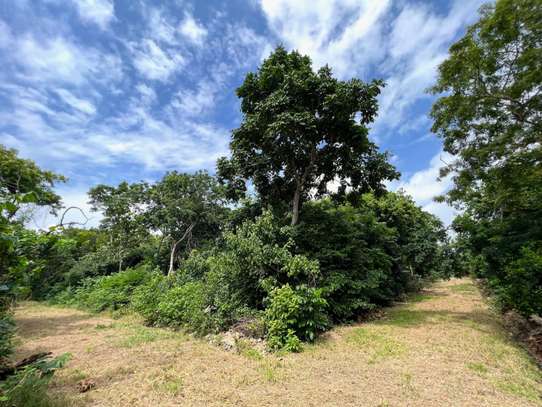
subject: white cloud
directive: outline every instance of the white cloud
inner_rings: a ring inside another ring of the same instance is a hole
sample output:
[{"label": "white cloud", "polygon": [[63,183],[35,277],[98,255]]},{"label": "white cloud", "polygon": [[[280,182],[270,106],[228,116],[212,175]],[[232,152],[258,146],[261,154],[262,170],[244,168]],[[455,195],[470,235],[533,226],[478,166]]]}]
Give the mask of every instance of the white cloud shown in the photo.
[{"label": "white cloud", "polygon": [[138,85],[137,84],[136,88],[140,94],[140,102],[145,105],[147,106],[151,104],[156,100],[157,96],[155,90],[145,84],[142,83]]},{"label": "white cloud", "polygon": [[452,156],[448,153],[440,152],[432,158],[428,168],[417,172],[410,176],[407,182],[399,186],[403,189],[417,201],[417,202],[422,203],[429,201],[446,191],[451,185],[453,180],[448,176],[440,181],[436,181],[439,176],[439,171],[441,167],[445,166],[445,162],[449,162],[452,161]]},{"label": "white cloud", "polygon": [[410,120],[406,112],[418,99],[430,97],[424,91],[434,82],[437,65],[444,60],[451,43],[466,25],[478,17],[476,11],[484,0],[465,1],[455,0],[447,14],[439,14],[424,2],[411,3],[399,2],[392,5],[392,0],[299,0],[294,2],[287,0],[260,0],[260,5],[271,29],[286,46],[311,56],[317,67],[328,63],[339,77],[361,77],[369,80],[368,73],[382,78],[387,82],[380,99],[381,106],[375,130],[385,128],[394,129]]},{"label": "white cloud", "polygon": [[104,214],[100,212],[92,212],[91,207],[88,203],[89,199],[87,192],[89,188],[85,185],[79,185],[68,182],[55,188],[55,192],[62,197],[62,201],[65,208],[61,210],[55,215],[50,214],[47,208],[36,208],[33,212],[31,218],[27,221],[27,226],[36,229],[46,230],[53,226],[59,225],[62,218],[62,223],[66,226],[72,225],[76,227],[97,227]]},{"label": "white cloud", "polygon": [[10,27],[1,20],[0,21],[0,48],[4,48],[7,47],[11,44],[13,40]]},{"label": "white cloud", "polygon": [[185,63],[185,59],[177,50],[169,51],[165,51],[153,40],[149,39],[145,39],[139,46],[133,47],[134,61],[134,65],[139,72],[147,78],[152,80],[167,81],[173,73],[181,69]]},{"label": "white cloud", "polygon": [[382,48],[380,44],[381,19],[392,3],[388,0],[375,1],[365,0],[302,0],[293,2],[286,0],[261,0],[261,6],[271,28],[287,47],[296,49],[312,57],[317,67],[329,63],[340,77],[354,74],[357,69],[361,70],[376,59],[381,57]]},{"label": "white cloud", "polygon": [[219,89],[209,82],[205,81],[198,84],[198,86],[196,90],[183,89],[177,93],[170,106],[176,111],[187,116],[195,116],[206,112],[214,106],[216,95]]},{"label": "white cloud", "polygon": [[168,44],[176,44],[176,30],[172,24],[168,20],[160,9],[153,8],[149,10],[150,17],[147,25],[150,32],[150,36],[154,39],[158,41],[162,41]]},{"label": "white cloud", "polygon": [[20,79],[36,82],[62,82],[80,85],[91,80],[102,82],[118,79],[121,75],[121,63],[119,58],[114,55],[104,54],[94,49],[79,46],[60,36],[47,39],[37,39],[33,36],[27,35],[14,41],[12,45],[12,56],[18,65],[23,68],[19,75]]},{"label": "white cloud", "polygon": [[204,40],[207,35],[207,30],[193,18],[193,16],[187,13],[184,18],[179,25],[178,29],[180,33],[194,43],[198,45],[202,45]]},{"label": "white cloud", "polygon": [[441,151],[432,158],[427,168],[416,172],[406,179],[394,184],[389,187],[394,190],[401,189],[409,195],[425,210],[439,217],[446,225],[450,224],[453,218],[458,213],[446,203],[438,203],[434,201],[435,197],[443,194],[451,188],[453,181],[451,175],[439,180],[439,174],[440,168],[453,161],[453,156],[447,153]]},{"label": "white cloud", "polygon": [[90,115],[94,115],[96,111],[96,108],[93,103],[85,99],[76,97],[73,93],[65,89],[56,89],[55,92],[62,98],[64,102],[71,106],[73,108]]},{"label": "white cloud", "polygon": [[115,18],[114,11],[114,5],[112,0],[73,0],[81,20],[96,24],[103,30],[107,29],[109,25]]}]

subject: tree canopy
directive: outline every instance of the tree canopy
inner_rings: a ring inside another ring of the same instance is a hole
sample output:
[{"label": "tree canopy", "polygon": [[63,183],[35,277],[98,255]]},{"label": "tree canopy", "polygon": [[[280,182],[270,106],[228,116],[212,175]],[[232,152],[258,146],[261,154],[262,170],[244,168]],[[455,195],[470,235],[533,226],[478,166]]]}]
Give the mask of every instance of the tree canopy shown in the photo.
[{"label": "tree canopy", "polygon": [[[475,261],[471,264],[478,275],[486,278],[499,294],[504,306],[517,309],[526,314],[542,311],[542,270],[537,265],[542,264],[542,241],[542,2],[535,0],[500,0],[493,4],[482,7],[480,20],[469,28],[465,36],[451,47],[449,58],[440,66],[437,84],[432,89],[434,93],[445,93],[434,105],[431,113],[434,120],[433,129],[444,140],[444,149],[455,157],[442,171],[442,175],[453,174],[454,186],[444,199],[465,211],[453,222],[460,241],[472,251]],[[528,268],[517,264],[530,264]]]},{"label": "tree canopy", "polygon": [[[17,151],[0,145],[0,199],[4,202],[14,202],[17,198],[20,204],[23,196],[29,194],[33,195],[33,199],[27,198],[28,203],[33,203],[40,206],[48,206],[54,211],[61,207],[61,197],[52,190],[56,182],[63,182],[67,179],[63,176],[50,171],[40,169],[32,160],[26,160],[19,157]],[[11,206],[10,216],[13,216],[20,205]]]},{"label": "tree canopy", "polygon": [[334,78],[328,65],[314,72],[310,58],[295,51],[289,53],[282,47],[278,47],[262,64],[256,73],[249,73],[236,93],[241,99],[242,125],[233,131],[231,145],[232,155],[230,159],[223,158],[218,161],[218,175],[229,187],[232,194],[245,190],[247,180],[251,181],[263,201],[274,206],[285,201],[290,205],[292,216],[291,224],[297,224],[301,204],[313,192],[320,196],[329,192],[328,184],[333,181],[340,183],[339,193],[344,193],[348,187],[357,192],[382,192],[384,188],[383,181],[397,178],[398,174],[388,162],[386,154],[379,152],[377,146],[368,139],[368,125],[373,121],[378,109],[377,98],[384,83],[379,80],[366,83],[358,79],[343,81]]}]

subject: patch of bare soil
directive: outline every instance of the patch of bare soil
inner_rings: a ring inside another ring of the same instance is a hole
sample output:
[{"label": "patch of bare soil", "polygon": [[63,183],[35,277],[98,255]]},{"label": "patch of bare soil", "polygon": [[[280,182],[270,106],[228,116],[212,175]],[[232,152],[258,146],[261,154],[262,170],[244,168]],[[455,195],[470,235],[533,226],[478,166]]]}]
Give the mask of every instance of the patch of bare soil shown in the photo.
[{"label": "patch of bare soil", "polygon": [[[490,310],[470,280],[458,279],[440,283],[405,304],[388,309],[383,319],[335,328],[299,354],[264,354],[249,341],[237,343],[235,353],[182,333],[144,327],[135,319],[114,320],[104,316],[93,316],[76,310],[48,307],[33,303],[25,304],[16,311],[20,344],[16,359],[42,351],[52,351],[56,354],[70,352],[74,357],[54,379],[51,391],[63,396],[74,406],[396,406],[542,406],[542,374],[523,349],[515,344],[502,326],[500,318]],[[93,383],[81,393],[81,384]]]}]

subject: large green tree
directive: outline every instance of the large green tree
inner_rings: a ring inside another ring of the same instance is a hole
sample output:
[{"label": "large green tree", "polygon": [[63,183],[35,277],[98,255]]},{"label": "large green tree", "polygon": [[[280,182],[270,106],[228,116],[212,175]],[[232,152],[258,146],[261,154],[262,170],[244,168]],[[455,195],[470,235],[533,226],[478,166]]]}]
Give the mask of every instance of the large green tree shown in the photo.
[{"label": "large green tree", "polygon": [[173,274],[179,246],[184,243],[188,249],[201,240],[214,237],[218,234],[226,208],[222,205],[223,195],[216,179],[205,172],[201,171],[194,174],[180,173],[174,171],[168,173],[149,189],[145,213],[146,220],[151,229],[159,233],[170,244],[170,257],[168,274]]},{"label": "large green tree", "polygon": [[25,270],[27,265],[32,259],[28,258],[19,249],[18,242],[24,233],[22,222],[15,216],[21,207],[28,205],[49,206],[53,211],[61,206],[60,198],[52,189],[56,181],[64,181],[63,177],[52,172],[41,169],[32,161],[19,158],[16,150],[6,148],[0,144],[0,370],[8,362],[6,358],[12,350],[12,339],[14,327],[9,311],[14,297],[14,285]]},{"label": "large green tree", "polygon": [[[12,218],[21,207],[21,204],[30,203],[41,206],[48,206],[53,212],[61,207],[61,198],[53,190],[54,186],[56,182],[64,182],[67,178],[53,172],[39,168],[33,161],[20,158],[17,151],[0,145],[0,200],[8,205],[10,209],[4,214]],[[29,202],[24,202],[23,197],[27,194],[26,201]],[[32,198],[28,195],[31,194]]]},{"label": "large green tree", "polygon": [[467,34],[450,48],[450,56],[439,68],[438,83],[431,89],[435,93],[447,93],[434,104],[431,115],[434,119],[433,131],[443,138],[445,150],[458,157],[444,169],[444,173],[456,172],[455,187],[448,196],[451,201],[467,200],[478,192],[482,182],[499,182],[504,186],[498,189],[495,201],[499,204],[506,204],[509,188],[504,187],[505,182],[513,189],[512,183],[505,175],[517,165],[529,170],[540,166],[542,122],[542,3],[537,0],[500,0],[495,4],[482,7],[480,20],[468,29]]},{"label": "large green tree", "polygon": [[90,202],[92,206],[92,211],[100,211],[103,215],[101,222],[101,227],[109,234],[109,249],[113,252],[113,256],[116,260],[118,264],[118,271],[122,270],[124,260],[129,251],[136,247],[147,234],[147,230],[144,223],[144,209],[145,195],[149,187],[144,183],[129,184],[126,182],[122,182],[116,187],[101,184],[94,187],[89,191]]},{"label": "large green tree", "polygon": [[[468,242],[477,262],[475,269],[493,285],[507,306],[514,307],[525,313],[542,312],[542,270],[535,264],[542,264],[542,3],[538,0],[499,0],[494,4],[482,7],[479,21],[470,27],[465,36],[450,48],[450,57],[440,66],[438,81],[432,90],[436,93],[444,93],[432,108],[433,130],[444,140],[444,149],[455,157],[442,171],[442,175],[453,174],[454,186],[445,199],[465,210],[453,223],[462,242]],[[521,268],[517,265],[528,263],[534,266]],[[517,263],[523,257],[531,260]]]},{"label": "large green tree", "polygon": [[310,194],[323,195],[327,193],[329,183],[333,181],[339,183],[339,193],[344,193],[348,188],[361,192],[372,191],[379,192],[384,190],[383,180],[395,179],[399,175],[387,161],[387,157],[368,139],[368,124],[374,120],[378,109],[377,98],[384,83],[378,80],[366,83],[358,79],[343,81],[334,78],[328,65],[314,72],[310,58],[295,51],[289,53],[282,47],[278,47],[262,64],[256,73],[248,73],[244,82],[237,90],[237,94],[241,99],[242,123],[232,134],[231,148],[232,154],[230,159],[223,158],[218,161],[218,172],[220,179],[228,184],[231,193],[246,190],[246,181],[250,180],[264,202],[273,205],[279,205],[284,202],[289,203],[292,215],[291,225],[298,224],[300,205]]}]

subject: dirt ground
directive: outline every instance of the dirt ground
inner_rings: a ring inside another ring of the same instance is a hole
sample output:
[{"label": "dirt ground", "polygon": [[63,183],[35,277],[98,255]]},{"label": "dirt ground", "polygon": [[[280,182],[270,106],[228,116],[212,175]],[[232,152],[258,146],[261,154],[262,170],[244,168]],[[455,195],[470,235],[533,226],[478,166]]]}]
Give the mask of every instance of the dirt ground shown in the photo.
[{"label": "dirt ground", "polygon": [[[17,359],[39,351],[70,352],[73,359],[58,373],[51,386],[51,393],[65,398],[69,406],[414,406],[542,406],[542,373],[501,327],[499,318],[487,305],[469,279],[457,279],[436,284],[407,303],[388,309],[385,318],[371,322],[339,327],[325,334],[316,344],[307,346],[301,354],[263,355],[246,344],[241,344],[239,353],[227,352],[204,341],[179,332],[144,327],[134,318],[113,319],[105,316],[94,316],[76,310],[46,306],[34,303],[24,304],[16,310],[19,342]],[[95,388],[85,393],[77,392],[77,383],[85,379],[93,380]]]}]

